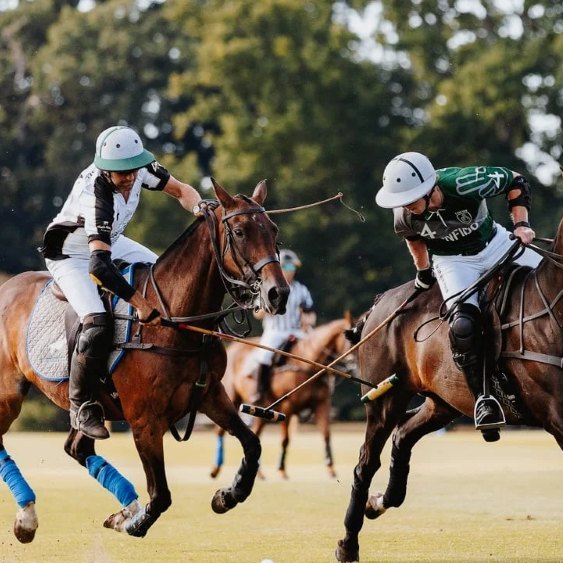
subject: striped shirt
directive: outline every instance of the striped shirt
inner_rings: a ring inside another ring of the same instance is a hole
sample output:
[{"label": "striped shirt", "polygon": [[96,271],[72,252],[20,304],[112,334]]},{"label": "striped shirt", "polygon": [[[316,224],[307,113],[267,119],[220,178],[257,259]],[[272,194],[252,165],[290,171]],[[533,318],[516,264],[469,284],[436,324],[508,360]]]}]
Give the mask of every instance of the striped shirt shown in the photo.
[{"label": "striped shirt", "polygon": [[299,330],[301,325],[301,315],[302,311],[309,312],[313,309],[313,301],[310,293],[306,286],[294,279],[290,285],[290,291],[286,307],[286,313],[282,315],[266,315],[263,320],[263,327],[264,331],[286,331]]}]

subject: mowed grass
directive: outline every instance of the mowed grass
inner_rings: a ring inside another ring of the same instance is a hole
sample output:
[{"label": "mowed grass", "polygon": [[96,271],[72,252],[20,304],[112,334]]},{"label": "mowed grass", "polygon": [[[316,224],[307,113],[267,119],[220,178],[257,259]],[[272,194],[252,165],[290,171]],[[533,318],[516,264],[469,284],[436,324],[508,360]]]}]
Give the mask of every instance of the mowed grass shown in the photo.
[{"label": "mowed grass", "polygon": [[[293,437],[288,456],[289,481],[282,480],[274,470],[279,451],[279,430],[269,425],[264,435],[262,464],[266,479],[257,483],[249,500],[223,516],[214,514],[209,504],[215,489],[231,484],[242,455],[236,439],[227,438],[226,465],[216,481],[207,476],[213,460],[214,436],[210,430],[196,430],[188,443],[177,443],[168,435],[165,442],[167,473],[174,503],[142,540],[102,528],[104,519],[119,508],[115,500],[63,451],[64,434],[10,433],[5,437],[5,446],[35,490],[40,525],[33,543],[22,546],[11,533],[17,507],[4,483],[0,483],[0,562],[261,562],[333,562],[336,543],[344,534],[343,520],[348,504],[353,470],[363,438],[363,425],[351,424],[334,427],[333,443],[338,479],[329,478],[322,462],[323,450],[320,438],[312,426],[302,426]],[[551,436],[541,431],[504,431],[500,442],[488,445],[471,429],[427,436],[414,450],[407,499],[401,508],[390,510],[377,521],[366,520],[360,536],[361,561],[522,561],[563,561],[563,455]],[[134,483],[144,504],[147,500],[144,475],[130,435],[114,433],[110,440],[98,444],[98,451]],[[383,466],[374,479],[371,492],[384,490],[388,474],[389,444],[382,454]]]}]

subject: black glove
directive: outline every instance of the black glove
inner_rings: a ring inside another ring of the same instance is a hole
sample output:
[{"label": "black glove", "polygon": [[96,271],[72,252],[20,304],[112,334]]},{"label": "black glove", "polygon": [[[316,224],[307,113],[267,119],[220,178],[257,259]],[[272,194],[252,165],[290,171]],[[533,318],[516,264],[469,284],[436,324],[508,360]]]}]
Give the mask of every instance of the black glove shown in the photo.
[{"label": "black glove", "polygon": [[153,308],[151,312],[146,319],[139,319],[140,324],[149,324],[156,319],[160,317],[160,314],[158,310]]},{"label": "black glove", "polygon": [[433,274],[431,267],[422,270],[418,270],[416,275],[415,282],[415,288],[422,290],[429,290],[436,281],[436,279]]}]

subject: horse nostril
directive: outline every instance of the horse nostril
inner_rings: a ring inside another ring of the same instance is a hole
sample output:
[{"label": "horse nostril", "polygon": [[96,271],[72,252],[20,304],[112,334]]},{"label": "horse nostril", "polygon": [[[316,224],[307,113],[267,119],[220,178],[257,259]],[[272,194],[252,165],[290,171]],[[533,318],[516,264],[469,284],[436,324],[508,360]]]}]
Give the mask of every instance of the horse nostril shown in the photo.
[{"label": "horse nostril", "polygon": [[289,292],[290,291],[281,290],[277,287],[271,287],[268,292],[268,299],[271,304],[276,308],[277,314],[281,314],[285,313],[285,308]]}]

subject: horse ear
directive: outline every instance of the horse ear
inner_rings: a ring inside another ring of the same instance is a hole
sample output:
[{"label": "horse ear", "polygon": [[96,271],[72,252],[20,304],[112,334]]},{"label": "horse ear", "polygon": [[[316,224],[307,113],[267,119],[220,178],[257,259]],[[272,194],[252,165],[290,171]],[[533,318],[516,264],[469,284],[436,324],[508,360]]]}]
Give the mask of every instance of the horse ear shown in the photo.
[{"label": "horse ear", "polygon": [[343,317],[347,322],[350,327],[352,327],[354,323],[353,317],[351,312],[348,308],[344,313],[344,317]]},{"label": "horse ear", "polygon": [[234,205],[234,201],[232,197],[228,193],[212,176],[211,181],[216,195],[222,206],[226,208],[230,207]]},{"label": "horse ear", "polygon": [[267,197],[267,189],[266,178],[257,184],[254,190],[252,197],[258,204],[262,205]]}]

